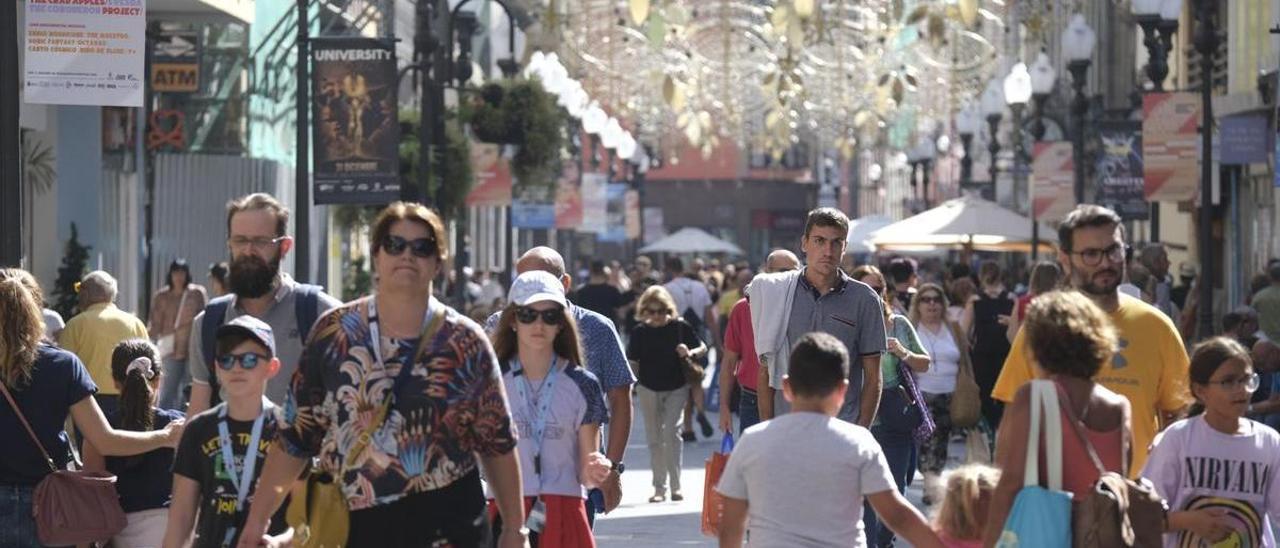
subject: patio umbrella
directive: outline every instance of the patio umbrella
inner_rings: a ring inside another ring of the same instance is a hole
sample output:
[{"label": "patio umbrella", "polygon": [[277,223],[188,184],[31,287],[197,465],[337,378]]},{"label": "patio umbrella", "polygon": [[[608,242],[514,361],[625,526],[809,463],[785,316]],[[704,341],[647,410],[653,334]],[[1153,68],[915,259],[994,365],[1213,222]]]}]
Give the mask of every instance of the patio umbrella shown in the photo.
[{"label": "patio umbrella", "polygon": [[[965,196],[945,202],[936,207],[878,230],[871,235],[871,243],[881,250],[915,250],[944,248],[989,251],[1030,251],[1032,224],[1030,219],[990,201],[972,196]],[[1041,223],[1039,233],[1041,251],[1051,252],[1057,240],[1056,232]]]},{"label": "patio umbrella", "polygon": [[870,237],[872,233],[893,223],[893,219],[884,215],[871,215],[852,220],[849,227],[848,242],[846,253],[871,253],[875,251],[875,247],[871,244]]},{"label": "patio umbrella", "polygon": [[733,255],[743,255],[742,250],[734,244],[718,238],[698,228],[686,227],[641,249],[639,253],[723,253]]}]

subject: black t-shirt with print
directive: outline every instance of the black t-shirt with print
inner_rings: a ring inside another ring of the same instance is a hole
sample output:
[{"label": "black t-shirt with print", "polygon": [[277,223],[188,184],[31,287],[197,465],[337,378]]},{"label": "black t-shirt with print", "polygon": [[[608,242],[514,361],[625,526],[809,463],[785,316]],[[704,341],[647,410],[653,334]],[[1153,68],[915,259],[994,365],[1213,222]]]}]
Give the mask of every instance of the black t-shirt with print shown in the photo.
[{"label": "black t-shirt with print", "polygon": [[682,343],[692,350],[703,344],[692,328],[682,320],[676,319],[661,327],[655,327],[642,323],[637,325],[630,338],[627,349],[627,358],[638,362],[638,382],[651,391],[669,391],[684,387],[686,383],[680,359],[676,353],[675,347]]},{"label": "black t-shirt with print", "polygon": [[[224,465],[218,426],[223,403],[192,418],[186,427],[174,458],[174,473],[196,481],[200,486],[199,516],[193,538],[193,547],[212,547],[235,546],[253,500],[253,491],[249,493],[242,508],[236,509],[237,491]],[[241,470],[251,437],[253,421],[238,421],[226,418],[237,472]],[[268,449],[275,440],[279,422],[274,405],[264,420],[253,478],[254,486],[264,467]],[[286,530],[285,513],[287,501],[273,517],[269,533],[278,534]]]}]

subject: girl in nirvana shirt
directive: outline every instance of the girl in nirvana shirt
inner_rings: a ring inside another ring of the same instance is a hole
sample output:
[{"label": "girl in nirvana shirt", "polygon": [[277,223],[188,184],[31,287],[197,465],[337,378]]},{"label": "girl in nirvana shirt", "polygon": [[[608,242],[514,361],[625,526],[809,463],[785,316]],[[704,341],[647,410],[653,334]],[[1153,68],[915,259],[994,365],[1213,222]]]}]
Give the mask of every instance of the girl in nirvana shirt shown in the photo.
[{"label": "girl in nirvana shirt", "polygon": [[1143,473],[1170,503],[1164,547],[1201,546],[1276,546],[1270,521],[1280,518],[1280,484],[1274,476],[1280,469],[1280,434],[1268,426],[1244,417],[1250,408],[1250,396],[1260,385],[1248,350],[1234,340],[1218,336],[1193,348],[1190,365],[1191,389],[1202,412],[1173,424],[1156,440]]}]

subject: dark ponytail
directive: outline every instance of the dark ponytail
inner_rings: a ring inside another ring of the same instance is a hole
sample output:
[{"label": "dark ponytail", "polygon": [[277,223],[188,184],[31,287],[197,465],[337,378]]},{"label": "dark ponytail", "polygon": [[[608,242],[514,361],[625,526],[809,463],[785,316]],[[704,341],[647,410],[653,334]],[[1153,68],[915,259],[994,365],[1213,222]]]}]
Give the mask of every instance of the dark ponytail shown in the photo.
[{"label": "dark ponytail", "polygon": [[162,373],[157,348],[147,339],[129,339],[119,343],[115,348],[112,355],[112,378],[121,385],[119,412],[119,424],[122,429],[134,431],[151,431],[154,426],[154,418],[152,408],[155,396],[151,381]]}]

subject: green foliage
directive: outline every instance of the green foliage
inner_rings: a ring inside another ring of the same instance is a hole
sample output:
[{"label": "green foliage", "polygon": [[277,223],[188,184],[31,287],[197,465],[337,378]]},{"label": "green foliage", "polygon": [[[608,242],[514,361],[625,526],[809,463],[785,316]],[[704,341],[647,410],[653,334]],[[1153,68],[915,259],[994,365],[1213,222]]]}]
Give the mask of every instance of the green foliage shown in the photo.
[{"label": "green foliage", "polygon": [[56,179],[55,155],[51,146],[45,142],[35,138],[32,130],[22,130],[22,152],[24,177],[31,188],[35,190],[37,194],[42,194],[51,188]]},{"label": "green foliage", "polygon": [[359,227],[371,227],[377,215],[383,208],[384,206],[372,205],[348,204],[334,205],[334,221],[337,226],[345,231],[350,231]]},{"label": "green foliage", "polygon": [[481,89],[479,94],[464,101],[460,111],[460,118],[468,124],[478,139],[483,142],[516,145],[517,151],[511,165],[513,174],[519,184],[538,185],[551,185],[558,170],[564,141],[563,129],[566,123],[565,115],[556,103],[556,98],[546,91],[538,80],[517,79],[488,84]]},{"label": "green foliage", "polygon": [[[437,164],[431,167],[443,170],[443,188],[431,188],[436,199],[435,208],[447,219],[459,218],[465,206],[465,199],[475,182],[470,159],[470,143],[459,126],[457,113],[449,112],[446,115],[445,134],[446,145],[442,156],[436,158]],[[402,130],[399,148],[402,184],[418,187],[420,162],[418,133],[419,119],[417,111],[401,111],[400,116]]]},{"label": "green foliage", "polygon": [[76,285],[87,272],[87,268],[91,246],[85,246],[79,242],[77,226],[73,221],[71,225],[71,236],[64,248],[64,257],[58,270],[58,274],[52,294],[52,308],[65,318],[70,319],[74,313],[78,304]]},{"label": "green foliage", "polygon": [[350,262],[344,270],[343,279],[342,297],[344,301],[350,301],[371,294],[372,286],[372,276],[368,269],[365,268],[365,257],[357,257]]}]

